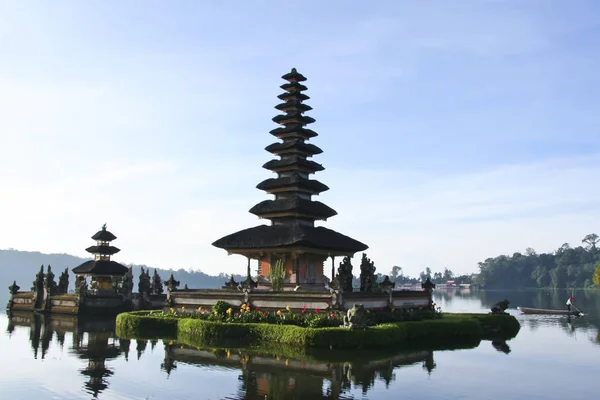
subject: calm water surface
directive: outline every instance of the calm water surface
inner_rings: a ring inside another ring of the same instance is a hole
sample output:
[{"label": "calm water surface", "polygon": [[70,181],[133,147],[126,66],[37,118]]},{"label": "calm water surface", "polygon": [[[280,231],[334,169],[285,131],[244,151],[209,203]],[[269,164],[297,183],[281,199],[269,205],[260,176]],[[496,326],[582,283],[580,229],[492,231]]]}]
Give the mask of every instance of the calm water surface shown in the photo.
[{"label": "calm water surface", "polygon": [[190,347],[169,341],[122,340],[114,335],[114,321],[93,320],[86,321],[69,317],[35,318],[31,314],[0,315],[0,354],[0,399],[287,399],[503,399],[599,399],[600,359],[600,291],[575,291],[575,305],[587,315],[571,320],[561,316],[520,316],[514,307],[563,308],[569,293],[549,291],[446,293],[435,293],[436,301],[444,311],[465,312],[487,312],[492,304],[507,297],[511,302],[511,313],[517,316],[522,327],[517,337],[506,343],[481,342],[473,348],[456,350],[411,349],[380,352],[324,352],[301,354],[292,349],[275,350],[202,348]]}]

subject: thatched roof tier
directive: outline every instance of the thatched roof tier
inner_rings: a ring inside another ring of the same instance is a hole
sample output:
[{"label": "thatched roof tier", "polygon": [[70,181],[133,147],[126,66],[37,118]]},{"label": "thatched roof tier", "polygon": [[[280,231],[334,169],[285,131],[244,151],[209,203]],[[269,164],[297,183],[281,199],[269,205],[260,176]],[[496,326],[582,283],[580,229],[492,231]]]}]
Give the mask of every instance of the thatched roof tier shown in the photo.
[{"label": "thatched roof tier", "polygon": [[264,180],[256,186],[257,188],[268,192],[273,190],[289,188],[294,188],[298,191],[314,194],[317,194],[329,190],[328,186],[316,180],[308,179],[295,174],[294,176],[286,177],[272,178]]},{"label": "thatched roof tier", "polygon": [[314,201],[297,197],[283,198],[272,200],[266,200],[259,203],[250,209],[249,212],[260,217],[265,217],[272,215],[300,216],[316,220],[325,220],[333,216],[337,215],[337,212],[328,206],[318,201]]},{"label": "thatched roof tier", "polygon": [[123,276],[128,272],[128,268],[117,262],[109,260],[91,260],[85,262],[78,266],[72,269],[72,272],[77,275],[102,275]]},{"label": "thatched roof tier", "polygon": [[290,125],[284,127],[280,127],[272,130],[269,133],[279,138],[286,137],[296,137],[306,139],[312,138],[318,136],[318,134],[312,130],[305,128],[300,124],[296,124]]},{"label": "thatched roof tier", "polygon": [[280,142],[274,143],[266,147],[265,150],[275,155],[282,153],[287,153],[296,152],[312,156],[312,155],[321,154],[323,151],[318,147],[312,144],[305,143],[303,140],[297,139],[293,139],[287,140],[282,143]]},{"label": "thatched roof tier", "polygon": [[321,171],[325,169],[322,165],[315,162],[296,155],[292,155],[278,160],[276,159],[271,160],[263,165],[263,168],[276,172],[279,171],[293,169],[289,167],[299,170],[303,170],[311,172]]},{"label": "thatched roof tier", "polygon": [[284,103],[278,104],[275,108],[281,111],[287,112],[289,111],[306,112],[312,110],[312,107],[308,105],[294,99],[293,99]]},{"label": "thatched roof tier", "polygon": [[101,230],[94,234],[92,237],[93,240],[101,241],[105,241],[109,242],[115,240],[117,237],[106,229],[106,224],[104,224]]},{"label": "thatched roof tier", "polygon": [[351,254],[368,249],[368,246],[356,240],[335,231],[322,227],[315,227],[294,223],[296,224],[274,225],[270,226],[262,225],[240,231],[224,237],[214,242],[213,246],[229,251],[256,250],[273,248],[282,249],[298,247],[304,247],[314,249],[320,249],[326,252]]},{"label": "thatched roof tier", "polygon": [[92,246],[87,248],[86,251],[92,254],[109,255],[113,255],[121,251],[120,250],[120,249],[114,246],[106,245],[102,245],[98,246]]},{"label": "thatched roof tier", "polygon": [[303,126],[312,123],[316,120],[311,117],[303,115],[299,112],[291,112],[287,114],[281,114],[276,116],[271,120],[277,123],[285,125],[290,124],[299,124]]},{"label": "thatched roof tier", "polygon": [[285,101],[289,101],[293,100],[298,101],[305,101],[311,98],[307,95],[303,93],[299,92],[286,92],[277,96],[280,100]]},{"label": "thatched roof tier", "polygon": [[291,82],[289,83],[285,83],[279,87],[287,92],[301,92],[307,90],[307,87],[297,82]]},{"label": "thatched roof tier", "polygon": [[290,82],[300,82],[308,80],[301,73],[297,72],[296,68],[291,68],[291,72],[284,74],[281,78]]}]

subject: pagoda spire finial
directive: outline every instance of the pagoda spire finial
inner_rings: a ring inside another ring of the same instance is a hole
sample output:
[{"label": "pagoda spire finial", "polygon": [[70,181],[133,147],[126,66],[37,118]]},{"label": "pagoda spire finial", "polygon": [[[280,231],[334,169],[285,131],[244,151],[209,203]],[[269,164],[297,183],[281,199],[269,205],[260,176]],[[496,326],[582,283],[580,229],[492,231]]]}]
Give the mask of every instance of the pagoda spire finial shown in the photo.
[{"label": "pagoda spire finial", "polygon": [[105,231],[107,230],[107,225],[105,222],[102,227],[102,230]]}]

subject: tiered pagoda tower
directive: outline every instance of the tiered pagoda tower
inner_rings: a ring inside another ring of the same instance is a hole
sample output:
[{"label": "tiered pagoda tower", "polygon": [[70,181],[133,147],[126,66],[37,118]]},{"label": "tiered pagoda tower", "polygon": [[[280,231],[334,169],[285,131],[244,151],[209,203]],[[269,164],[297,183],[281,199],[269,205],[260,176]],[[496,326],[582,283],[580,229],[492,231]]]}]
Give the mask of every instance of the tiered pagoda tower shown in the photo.
[{"label": "tiered pagoda tower", "polygon": [[308,176],[324,169],[322,165],[307,159],[322,152],[321,148],[306,142],[318,134],[305,127],[315,119],[302,114],[313,109],[303,102],[310,97],[303,93],[307,88],[301,83],[307,79],[295,69],[281,77],[288,82],[280,86],[285,92],[277,97],[284,102],[274,107],[283,113],[272,119],[281,126],[269,132],[280,140],[266,147],[267,151],[279,157],[266,163],[262,167],[277,174],[276,178],[267,179],[258,184],[257,188],[274,195],[274,199],[266,200],[251,208],[250,212],[262,219],[269,219],[272,224],[258,226],[231,234],[213,242],[214,246],[227,250],[229,254],[241,254],[248,258],[248,278],[250,278],[250,259],[259,259],[259,280],[268,280],[270,268],[281,259],[286,273],[286,282],[293,287],[297,285],[307,289],[323,288],[323,264],[328,257],[332,257],[332,265],[335,256],[353,256],[356,252],[366,250],[368,246],[347,236],[323,227],[315,227],[315,221],[327,219],[338,214],[335,210],[318,201],[314,201],[311,197],[329,189],[326,185]]},{"label": "tiered pagoda tower", "polygon": [[113,292],[112,281],[112,276],[123,276],[128,272],[128,268],[121,264],[110,259],[111,255],[118,253],[120,249],[110,244],[117,237],[108,230],[105,223],[101,230],[93,235],[91,239],[96,240],[96,245],[88,247],[85,251],[94,255],[94,259],[87,261],[76,267],[72,270],[78,280],[83,279],[88,276],[95,282],[98,291],[108,291]]}]

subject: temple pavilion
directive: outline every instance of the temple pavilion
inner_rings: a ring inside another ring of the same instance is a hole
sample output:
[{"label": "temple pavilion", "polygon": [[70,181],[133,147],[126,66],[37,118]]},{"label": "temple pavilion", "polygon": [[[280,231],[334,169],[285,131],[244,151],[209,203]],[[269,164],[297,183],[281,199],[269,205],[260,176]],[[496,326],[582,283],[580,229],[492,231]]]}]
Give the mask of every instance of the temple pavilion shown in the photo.
[{"label": "temple pavilion", "polygon": [[214,246],[224,249],[230,254],[240,254],[247,258],[247,285],[257,285],[251,280],[250,259],[258,260],[258,283],[268,283],[270,269],[280,260],[284,267],[286,286],[306,290],[320,290],[324,288],[324,262],[331,258],[331,279],[334,279],[334,257],[339,256],[352,256],[357,252],[366,250],[368,246],[354,239],[322,226],[315,226],[315,221],[324,221],[336,215],[337,211],[311,197],[330,189],[324,184],[309,177],[312,173],[324,170],[323,166],[308,158],[323,152],[321,148],[306,142],[317,136],[316,132],[305,127],[316,120],[303,114],[313,108],[304,102],[310,97],[303,93],[307,88],[301,83],[307,79],[295,69],[281,77],[288,82],[280,86],[285,92],[277,97],[284,102],[275,107],[281,114],[272,119],[281,126],[269,132],[279,140],[264,149],[277,157],[262,166],[277,175],[258,184],[257,188],[273,195],[273,199],[263,201],[251,208],[249,212],[270,221],[270,225],[260,225],[231,234],[213,242]]},{"label": "temple pavilion", "polygon": [[91,239],[96,240],[96,245],[88,247],[86,251],[95,257],[91,260],[87,261],[76,267],[72,271],[76,276],[76,280],[77,284],[89,277],[91,281],[89,287],[91,292],[98,295],[107,294],[111,295],[114,294],[113,283],[113,277],[122,277],[128,272],[128,268],[121,264],[110,259],[111,256],[119,252],[121,250],[109,243],[117,238],[115,235],[108,230],[105,223],[101,230],[93,235]]}]

